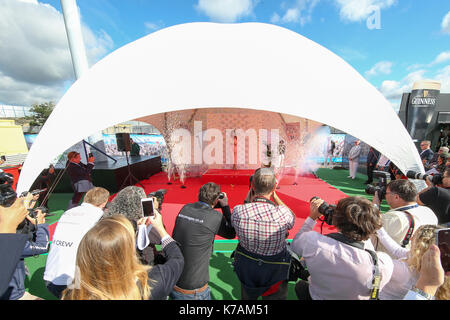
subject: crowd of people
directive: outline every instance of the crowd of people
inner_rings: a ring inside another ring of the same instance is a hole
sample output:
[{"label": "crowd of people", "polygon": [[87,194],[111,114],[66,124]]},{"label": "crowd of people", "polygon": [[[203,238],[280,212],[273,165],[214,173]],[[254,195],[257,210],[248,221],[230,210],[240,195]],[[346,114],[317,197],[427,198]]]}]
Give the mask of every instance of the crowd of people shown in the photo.
[{"label": "crowd of people", "polygon": [[[444,271],[440,258],[441,252],[435,244],[438,231],[448,227],[450,222],[450,167],[445,167],[439,185],[427,180],[428,188],[419,192],[409,179],[394,179],[385,186],[384,197],[375,192],[371,201],[365,197],[355,196],[343,198],[334,207],[316,197],[311,200],[309,215],[290,243],[287,238],[295,223],[296,215],[280,198],[276,192],[278,181],[272,168],[258,168],[251,177],[249,191],[243,203],[230,209],[228,195],[215,183],[207,183],[200,187],[197,201],[183,206],[176,218],[172,234],[168,233],[164,225],[162,199],[153,196],[153,215],[145,216],[141,201],[149,196],[141,187],[129,186],[119,191],[111,201],[111,193],[104,188],[94,186],[90,175],[96,159],[89,157],[88,164],[81,163],[79,153],[68,153],[67,170],[74,192],[67,209],[59,220],[49,247],[49,228],[45,221],[45,212],[35,207],[41,196],[29,193],[16,199],[12,204],[0,205],[0,256],[6,249],[10,258],[0,264],[0,298],[13,300],[40,299],[25,291],[26,268],[23,258],[48,252],[43,280],[47,288],[56,298],[64,300],[166,300],[211,300],[209,267],[215,235],[228,239],[238,238],[238,244],[232,255],[232,267],[239,281],[242,300],[287,300],[289,281],[295,281],[295,294],[299,300],[437,299],[450,300],[450,277]],[[317,222],[324,219],[336,228],[337,232],[324,235],[313,230]],[[360,152],[357,140],[350,160],[357,163]],[[385,214],[379,210],[383,199],[391,209]],[[424,151],[425,163],[432,165],[433,156]],[[25,229],[24,224],[29,225],[28,232],[16,232]],[[356,171],[352,166],[351,173],[352,179]],[[43,177],[53,174],[48,169]],[[48,185],[48,179],[41,182]]]}]

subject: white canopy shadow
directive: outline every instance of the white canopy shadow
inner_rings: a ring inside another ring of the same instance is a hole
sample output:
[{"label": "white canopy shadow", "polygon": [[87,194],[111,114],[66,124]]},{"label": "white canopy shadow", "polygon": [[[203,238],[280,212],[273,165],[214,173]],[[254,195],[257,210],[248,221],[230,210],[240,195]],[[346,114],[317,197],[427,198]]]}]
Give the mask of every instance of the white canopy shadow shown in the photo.
[{"label": "white canopy shadow", "polygon": [[351,134],[377,149],[389,158],[405,173],[408,169],[424,173],[418,152],[410,136],[390,104],[378,90],[341,58],[318,44],[290,30],[274,25],[259,23],[229,24],[201,23],[188,23],[167,28],[148,35],[117,50],[103,59],[86,72],[67,92],[59,102],[34,142],[23,166],[17,188],[18,192],[28,190],[41,171],[57,156],[76,143],[98,131],[118,123],[153,114],[186,109],[215,107],[224,108],[231,107],[259,109],[298,116],[321,122]]}]

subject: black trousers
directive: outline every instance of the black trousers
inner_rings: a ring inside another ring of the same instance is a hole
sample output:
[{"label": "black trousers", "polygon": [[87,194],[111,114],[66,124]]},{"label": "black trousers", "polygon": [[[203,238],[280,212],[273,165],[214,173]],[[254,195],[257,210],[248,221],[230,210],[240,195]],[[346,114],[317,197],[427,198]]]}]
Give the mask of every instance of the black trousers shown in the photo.
[{"label": "black trousers", "polygon": [[367,174],[368,178],[367,181],[368,183],[372,183],[373,181],[373,176],[374,166],[371,166],[367,165]]},{"label": "black trousers", "polygon": [[295,287],[295,291],[298,299],[301,300],[307,301],[312,300],[312,299],[309,292],[309,284],[308,282],[303,280],[299,280],[296,285]]}]

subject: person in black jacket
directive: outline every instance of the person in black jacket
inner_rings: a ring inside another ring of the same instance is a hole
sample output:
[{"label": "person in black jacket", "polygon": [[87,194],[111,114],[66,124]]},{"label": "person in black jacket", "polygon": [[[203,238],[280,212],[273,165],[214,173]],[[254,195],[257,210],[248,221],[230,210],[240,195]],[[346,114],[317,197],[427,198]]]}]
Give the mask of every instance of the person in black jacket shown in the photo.
[{"label": "person in black jacket", "polygon": [[375,149],[371,147],[367,156],[367,163],[366,161],[367,169],[367,174],[368,178],[367,181],[364,182],[364,184],[369,184],[373,182],[373,172],[379,159],[380,155],[380,153]]},{"label": "person in black jacket", "polygon": [[39,196],[38,200],[39,202],[39,206],[47,207],[47,204],[48,200],[47,195],[51,187],[56,175],[55,173],[55,169],[53,165],[49,165],[49,167],[43,170],[37,179],[34,185],[36,185],[38,189],[46,189],[46,190],[40,193]]},{"label": "person in black jacket", "polygon": [[85,234],[78,248],[76,261],[77,269],[73,283],[62,293],[62,300],[161,300],[166,299],[182,272],[184,264],[183,256],[177,244],[168,234],[164,227],[161,215],[156,209],[154,216],[141,219],[138,224],[152,224],[162,238],[162,248],[167,257],[166,263],[156,265],[151,267],[141,264],[136,254],[136,241],[133,227],[130,221],[122,215],[114,215],[101,220]]},{"label": "person in black jacket", "polygon": [[68,206],[67,210],[68,210],[78,205],[81,199],[85,193],[94,187],[92,183],[91,175],[90,175],[93,168],[95,159],[93,156],[88,158],[88,164],[81,163],[81,155],[77,152],[73,151],[68,153],[68,160],[66,164],[67,168],[67,172],[69,176],[72,187],[74,191],[74,194]]},{"label": "person in black jacket", "polygon": [[[226,194],[221,192],[220,187],[216,184],[211,182],[201,186],[197,202],[185,205],[179,213],[176,219],[172,236],[180,244],[185,260],[185,266],[181,276],[170,296],[175,300],[211,300],[209,284],[209,262],[212,252],[214,239],[216,234],[227,239],[231,239],[235,237],[236,233],[231,223],[231,214]],[[222,210],[222,214],[213,209],[219,203]]]},{"label": "person in black jacket", "polygon": [[30,193],[27,197],[16,199],[12,205],[8,207],[0,206],[0,257],[2,257],[0,261],[0,300],[8,299],[10,294],[9,284],[19,262],[28,238],[26,234],[16,234],[17,227],[25,218],[29,213],[25,204],[27,202],[31,202],[32,196]]}]

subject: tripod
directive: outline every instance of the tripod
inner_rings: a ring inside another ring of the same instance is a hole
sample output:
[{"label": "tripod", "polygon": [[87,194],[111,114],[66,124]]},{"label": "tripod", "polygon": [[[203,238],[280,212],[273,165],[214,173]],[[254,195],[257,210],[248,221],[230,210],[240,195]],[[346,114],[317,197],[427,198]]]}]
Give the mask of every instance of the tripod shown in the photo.
[{"label": "tripod", "polygon": [[128,179],[129,181],[128,187],[129,186],[135,185],[133,183],[133,179],[145,190],[144,186],[143,186],[137,178],[132,175],[129,162],[128,153],[126,150],[125,153],[127,162],[128,174],[126,178],[124,180],[119,190],[122,190],[123,187],[127,181]]}]

